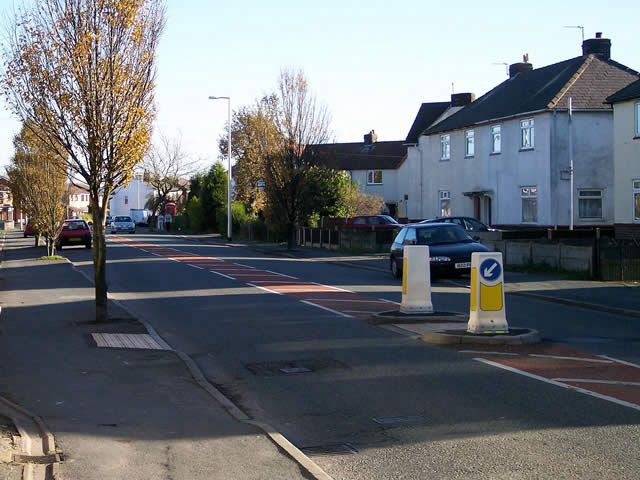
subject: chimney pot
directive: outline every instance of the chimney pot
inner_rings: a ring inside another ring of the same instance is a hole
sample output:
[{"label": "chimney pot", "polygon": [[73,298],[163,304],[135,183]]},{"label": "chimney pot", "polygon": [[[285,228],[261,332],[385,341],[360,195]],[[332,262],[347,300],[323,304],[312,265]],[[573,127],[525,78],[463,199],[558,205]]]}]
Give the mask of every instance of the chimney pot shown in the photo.
[{"label": "chimney pot", "polygon": [[475,100],[475,95],[472,93],[466,92],[468,93],[455,93],[451,95],[451,107],[458,107],[465,106],[471,103]]},{"label": "chimney pot", "polygon": [[524,73],[533,70],[533,65],[528,62],[528,54],[524,54],[523,57],[524,62],[514,63],[509,66],[509,77],[511,78],[515,77],[518,73]]},{"label": "chimney pot", "polygon": [[595,38],[599,39],[602,38],[602,32],[596,32],[595,37]]},{"label": "chimney pot", "polygon": [[373,129],[370,132],[364,135],[364,143],[367,144],[372,144],[377,142],[377,135]]}]

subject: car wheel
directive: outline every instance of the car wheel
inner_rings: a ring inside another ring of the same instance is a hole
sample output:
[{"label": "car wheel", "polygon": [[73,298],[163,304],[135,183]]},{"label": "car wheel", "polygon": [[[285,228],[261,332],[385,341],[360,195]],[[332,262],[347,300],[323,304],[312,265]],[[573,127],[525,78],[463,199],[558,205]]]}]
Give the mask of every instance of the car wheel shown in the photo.
[{"label": "car wheel", "polygon": [[400,278],[402,273],[395,258],[393,256],[390,260],[390,268],[392,276],[397,279]]}]

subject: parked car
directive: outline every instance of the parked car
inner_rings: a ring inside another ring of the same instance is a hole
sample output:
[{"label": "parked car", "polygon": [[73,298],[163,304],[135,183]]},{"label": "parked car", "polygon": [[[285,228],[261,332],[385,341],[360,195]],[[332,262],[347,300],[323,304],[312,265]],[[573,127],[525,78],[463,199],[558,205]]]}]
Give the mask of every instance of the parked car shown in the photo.
[{"label": "parked car", "polygon": [[402,226],[392,217],[388,215],[369,215],[367,216],[358,216],[347,219],[346,226],[352,228],[363,228],[379,230],[393,230]]},{"label": "parked car", "polygon": [[435,218],[421,221],[420,224],[429,223],[451,223],[459,225],[469,232],[479,232],[496,231],[485,224],[474,218],[468,217],[437,217]]},{"label": "parked car", "polygon": [[31,223],[32,222],[28,222],[25,227],[23,234],[24,238],[26,238],[29,236],[36,236],[37,232]]},{"label": "parked car", "polygon": [[64,222],[61,232],[56,242],[56,250],[62,250],[63,246],[78,245],[83,245],[87,248],[91,248],[92,244],[92,234],[89,225],[84,220],[78,219],[69,219]]},{"label": "parked car", "polygon": [[390,251],[390,267],[392,275],[396,278],[400,278],[402,271],[404,245],[428,245],[430,256],[430,268],[432,276],[447,274],[457,275],[470,272],[471,263],[471,253],[476,252],[488,252],[488,248],[475,240],[460,226],[451,223],[418,223],[404,226],[395,238]]},{"label": "parked car", "polygon": [[134,234],[136,230],[136,226],[130,216],[116,216],[113,220],[111,224],[111,233],[125,232]]},{"label": "parked car", "polygon": [[111,226],[112,221],[112,217],[111,215],[107,215],[105,221],[105,227],[108,228]]}]

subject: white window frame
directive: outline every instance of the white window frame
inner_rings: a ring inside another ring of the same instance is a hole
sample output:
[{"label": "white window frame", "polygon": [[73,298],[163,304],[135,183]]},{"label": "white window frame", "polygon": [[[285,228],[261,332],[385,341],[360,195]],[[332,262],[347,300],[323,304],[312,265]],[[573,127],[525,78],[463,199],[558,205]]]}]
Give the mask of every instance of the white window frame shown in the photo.
[{"label": "white window frame", "polygon": [[[381,169],[378,169],[374,170],[368,170],[367,175],[367,185],[382,185],[383,183],[383,174]],[[379,181],[376,181],[376,177],[378,172],[379,174]]]},{"label": "white window frame", "polygon": [[[632,182],[632,197],[633,201],[632,208],[632,215],[634,223],[640,223],[640,204],[639,206],[640,200],[636,200],[636,196],[640,197],[640,179],[634,179]],[[637,212],[636,210],[637,207]]]},{"label": "white window frame", "polygon": [[[521,202],[521,222],[531,224],[538,223],[538,194],[537,196],[538,191],[537,186],[533,185],[529,186],[520,186],[521,194],[520,192]],[[535,199],[535,217],[533,220],[529,219],[525,219],[524,215],[525,211],[524,204],[525,200]]]},{"label": "white window frame", "polygon": [[438,216],[444,217],[451,216],[451,196],[449,190],[439,190],[439,197],[440,215]]},{"label": "white window frame", "polygon": [[635,138],[640,138],[640,102],[636,102],[634,110],[635,114]]},{"label": "white window frame", "polygon": [[[604,217],[604,193],[603,189],[595,188],[582,188],[578,190],[578,218],[581,220],[602,220]],[[585,216],[581,215],[580,200],[596,200],[600,199],[600,216]]]},{"label": "white window frame", "polygon": [[474,130],[465,130],[465,157],[473,157],[475,154],[475,135]]},{"label": "white window frame", "polygon": [[[491,137],[491,154],[501,154],[501,125],[495,125],[490,127]],[[496,147],[497,144],[497,149]]]},{"label": "white window frame", "polygon": [[534,149],[535,145],[535,124],[533,118],[529,118],[520,121],[520,150],[530,150]]},{"label": "white window frame", "polygon": [[449,134],[440,136],[440,150],[441,155],[440,160],[450,160],[451,156],[451,139]]}]

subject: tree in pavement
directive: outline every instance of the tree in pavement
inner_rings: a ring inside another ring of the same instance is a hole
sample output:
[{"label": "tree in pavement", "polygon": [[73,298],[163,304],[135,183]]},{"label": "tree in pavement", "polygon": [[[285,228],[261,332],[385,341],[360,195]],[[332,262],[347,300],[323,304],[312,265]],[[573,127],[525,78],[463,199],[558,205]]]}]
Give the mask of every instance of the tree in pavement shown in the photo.
[{"label": "tree in pavement", "polygon": [[30,9],[19,11],[10,28],[10,35],[4,49],[5,66],[0,78],[0,84],[10,108],[40,139],[64,158],[67,169],[72,176],[81,178],[88,187],[93,224],[93,256],[97,321],[107,321],[106,247],[104,229],[108,200],[114,190],[132,179],[134,166],[142,161],[149,144],[155,111],[153,106],[156,70],[156,50],[164,26],[165,8],[162,0],[37,0]]},{"label": "tree in pavement", "polygon": [[67,179],[64,167],[64,160],[58,152],[63,149],[51,149],[48,143],[42,141],[38,135],[34,133],[35,126],[23,126],[19,134],[15,137],[13,142],[15,151],[10,164],[6,169],[14,196],[19,202],[36,231],[47,240],[47,255],[51,256],[55,255],[55,246],[64,221],[66,206],[68,202]]},{"label": "tree in pavement", "polygon": [[181,136],[171,139],[162,135],[158,142],[149,149],[142,164],[144,171],[144,179],[152,188],[155,194],[147,201],[147,207],[155,218],[162,210],[164,206],[169,200],[181,203],[181,198],[185,192],[185,180],[194,172],[195,162],[190,160],[182,147]]}]

